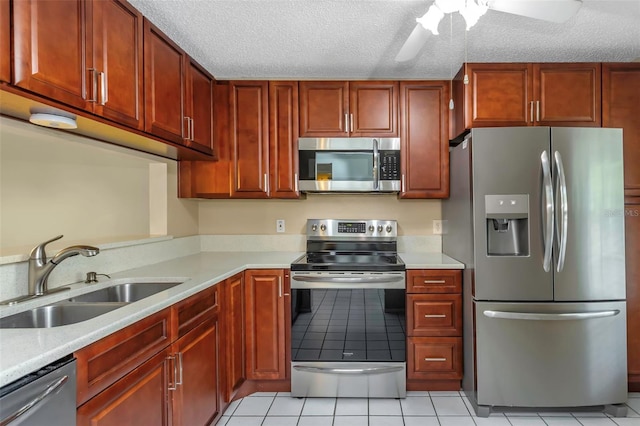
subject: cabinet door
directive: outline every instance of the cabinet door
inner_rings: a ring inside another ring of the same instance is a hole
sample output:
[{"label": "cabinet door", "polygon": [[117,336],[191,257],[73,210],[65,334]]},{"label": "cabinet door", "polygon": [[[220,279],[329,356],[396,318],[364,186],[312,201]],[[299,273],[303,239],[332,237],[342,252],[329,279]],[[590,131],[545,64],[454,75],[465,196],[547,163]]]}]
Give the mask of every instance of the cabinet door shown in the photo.
[{"label": "cabinet door", "polygon": [[445,380],[458,380],[457,385],[459,389],[459,381],[462,377],[462,337],[411,337],[407,339],[407,371],[408,379]]},{"label": "cabinet door", "polygon": [[515,126],[526,126],[533,121],[531,106],[532,96],[532,64],[514,64],[467,64],[467,74],[469,78],[469,85],[465,86],[465,128],[470,129],[476,127]]},{"label": "cabinet door", "polygon": [[240,386],[245,380],[245,345],[244,306],[245,294],[243,274],[239,274],[226,280],[225,285],[225,297],[222,311],[225,316],[226,323],[224,336],[224,344],[227,350],[226,355],[226,378],[225,401],[230,401]]},{"label": "cabinet door", "polygon": [[299,85],[300,95],[300,137],[344,137],[349,135],[348,100],[349,83],[338,81],[325,82],[321,81],[301,81]]},{"label": "cabinet door", "polygon": [[174,43],[158,30],[155,26],[145,19],[144,24],[144,69],[145,91],[145,131],[178,144],[183,144],[183,129],[186,128],[184,117],[184,89],[185,53]]},{"label": "cabinet door", "polygon": [[625,195],[640,197],[640,143],[640,120],[638,116],[638,107],[640,103],[640,63],[613,63],[603,64],[602,77],[602,123],[603,127],[623,128],[624,174]]},{"label": "cabinet door", "polygon": [[186,91],[186,97],[187,109],[186,114],[190,122],[188,129],[190,134],[186,135],[187,142],[187,146],[203,153],[213,155],[213,90],[214,82],[212,77],[198,65],[190,59],[187,70]]},{"label": "cabinet door", "polygon": [[627,311],[627,344],[628,380],[629,391],[636,392],[640,392],[640,264],[638,261],[638,253],[640,253],[640,197],[633,198],[629,197],[625,206],[625,221],[626,231],[625,238],[626,260],[626,289]]},{"label": "cabinet door", "polygon": [[446,198],[449,194],[448,112],[447,108],[448,100],[448,82],[404,82],[400,84],[402,162],[402,178],[403,182],[400,198]]},{"label": "cabinet door", "polygon": [[205,425],[210,424],[220,411],[221,407],[218,378],[218,353],[219,347],[218,338],[218,324],[217,317],[211,317],[192,330],[173,344],[172,361],[177,363],[177,376],[174,383],[176,389],[172,392],[174,425]]},{"label": "cabinet door", "polygon": [[298,133],[298,83],[294,81],[269,81],[269,129],[270,135],[269,140],[270,148],[269,152],[270,168],[270,194],[272,198],[299,198],[298,183],[298,151],[297,147]]},{"label": "cabinet door", "polygon": [[92,109],[91,104],[86,101],[87,89],[87,80],[92,64],[85,63],[85,44],[86,36],[85,13],[85,2],[78,0],[24,0],[12,2],[13,10],[14,84],[28,90],[81,109]]},{"label": "cabinet door", "polygon": [[88,54],[94,64],[90,83],[96,90],[91,92],[95,100],[94,113],[137,129],[143,129],[143,53],[142,36],[143,19],[141,14],[127,3],[119,0],[95,0],[87,4],[90,9],[88,13],[89,32],[93,41],[87,42]]},{"label": "cabinet door", "polygon": [[350,119],[349,127],[351,136],[358,137],[398,137],[398,132],[397,128],[398,114],[398,82],[386,81],[373,82],[361,81],[354,81],[349,83],[350,87],[349,109]]},{"label": "cabinet door", "polygon": [[411,336],[453,336],[457,337],[462,335],[462,298],[461,294],[409,294],[407,297],[407,334]]},{"label": "cabinet door", "polygon": [[247,379],[282,379],[286,378],[285,343],[285,318],[284,295],[285,291],[284,272],[280,270],[246,270],[245,275],[246,307],[245,316],[246,338],[246,367]]},{"label": "cabinet door", "polygon": [[77,409],[77,426],[86,426],[157,425],[170,425],[170,409],[167,403],[168,399],[168,381],[169,373],[166,359],[169,351],[165,349],[158,353],[143,364]]},{"label": "cabinet door", "polygon": [[0,81],[7,82],[11,82],[11,28],[10,21],[11,23],[10,8],[10,0],[0,0]]},{"label": "cabinet door", "polygon": [[234,176],[231,195],[236,198],[267,198],[269,194],[269,163],[268,154],[269,150],[268,131],[268,81],[238,81],[231,83],[230,92],[231,136]]},{"label": "cabinet door", "polygon": [[535,124],[543,126],[583,126],[599,127],[601,123],[601,65],[597,63],[573,63],[569,64],[533,64],[535,111]]}]

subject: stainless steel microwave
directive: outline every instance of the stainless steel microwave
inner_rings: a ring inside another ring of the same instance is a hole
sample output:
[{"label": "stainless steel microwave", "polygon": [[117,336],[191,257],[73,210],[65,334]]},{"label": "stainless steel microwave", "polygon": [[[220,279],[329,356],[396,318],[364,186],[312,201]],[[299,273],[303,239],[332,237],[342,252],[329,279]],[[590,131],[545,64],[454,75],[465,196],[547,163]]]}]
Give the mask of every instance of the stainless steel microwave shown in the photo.
[{"label": "stainless steel microwave", "polygon": [[400,138],[299,138],[298,144],[299,166],[299,191],[304,192],[356,192],[379,193],[399,192],[401,187],[400,162]]}]

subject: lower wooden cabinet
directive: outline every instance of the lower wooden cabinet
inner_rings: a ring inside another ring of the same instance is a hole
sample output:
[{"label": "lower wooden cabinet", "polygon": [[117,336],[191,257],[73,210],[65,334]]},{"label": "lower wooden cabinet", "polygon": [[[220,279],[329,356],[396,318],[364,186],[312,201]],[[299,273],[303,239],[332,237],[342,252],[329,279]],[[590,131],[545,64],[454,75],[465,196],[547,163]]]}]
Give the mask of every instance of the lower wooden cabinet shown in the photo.
[{"label": "lower wooden cabinet", "polygon": [[289,283],[284,270],[278,269],[271,270],[266,269],[262,270],[245,270],[245,284],[246,304],[245,319],[246,341],[246,371],[247,379],[260,380],[274,380],[286,378],[285,299],[285,295],[289,293]]},{"label": "lower wooden cabinet", "polygon": [[139,425],[153,425],[162,426],[170,424],[170,407],[167,403],[169,396],[169,368],[166,360],[170,351],[166,349],[160,352],[77,409],[77,425],[106,426]]},{"label": "lower wooden cabinet", "polygon": [[219,337],[218,321],[216,317],[211,317],[175,342],[172,346],[171,354],[168,358],[169,363],[173,365],[173,371],[169,371],[171,379],[169,386],[172,404],[173,420],[173,425],[207,425],[211,423],[221,410],[221,393],[219,387],[218,363]]},{"label": "lower wooden cabinet", "polygon": [[244,275],[240,273],[226,280],[223,286],[223,301],[224,309],[222,313],[224,322],[225,348],[225,354],[226,358],[225,367],[225,384],[224,397],[225,401],[231,401],[240,387],[245,381],[246,377],[245,370],[245,326],[244,321],[245,301],[245,296]]},{"label": "lower wooden cabinet", "polygon": [[638,253],[640,253],[640,197],[628,197],[625,207],[625,220],[626,232],[625,236],[626,256],[626,273],[627,321],[627,349],[628,371],[628,386],[630,392],[640,392],[640,262],[638,262]]},{"label": "lower wooden cabinet", "polygon": [[78,368],[77,387],[77,425],[163,425],[186,426],[211,424],[220,414],[223,407],[220,374],[220,338],[218,294],[220,288],[216,285],[106,337],[75,353]]},{"label": "lower wooden cabinet", "polygon": [[462,321],[462,272],[458,270],[407,270],[407,390],[460,390],[463,371]]}]

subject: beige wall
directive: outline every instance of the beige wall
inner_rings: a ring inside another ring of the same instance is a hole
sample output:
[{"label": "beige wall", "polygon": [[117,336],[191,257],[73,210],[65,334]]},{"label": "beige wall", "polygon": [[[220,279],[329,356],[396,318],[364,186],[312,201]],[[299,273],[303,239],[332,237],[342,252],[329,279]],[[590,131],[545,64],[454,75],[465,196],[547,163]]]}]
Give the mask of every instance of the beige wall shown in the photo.
[{"label": "beige wall", "polygon": [[432,220],[441,218],[441,203],[437,200],[398,200],[395,195],[307,195],[305,200],[205,200],[200,202],[199,211],[199,234],[249,234],[254,235],[275,234],[275,219],[284,219],[286,223],[286,234],[305,234],[304,228],[307,218],[333,218],[356,219],[366,218],[399,220],[399,235],[432,235]]},{"label": "beige wall", "polygon": [[21,254],[40,242],[63,233],[64,239],[50,246],[54,249],[77,243],[93,244],[149,237],[150,212],[149,205],[149,164],[163,162],[167,164],[167,202],[167,230],[170,235],[181,236],[197,234],[198,210],[196,200],[177,200],[177,162],[94,141],[86,138],[36,126],[0,116],[0,255]]}]

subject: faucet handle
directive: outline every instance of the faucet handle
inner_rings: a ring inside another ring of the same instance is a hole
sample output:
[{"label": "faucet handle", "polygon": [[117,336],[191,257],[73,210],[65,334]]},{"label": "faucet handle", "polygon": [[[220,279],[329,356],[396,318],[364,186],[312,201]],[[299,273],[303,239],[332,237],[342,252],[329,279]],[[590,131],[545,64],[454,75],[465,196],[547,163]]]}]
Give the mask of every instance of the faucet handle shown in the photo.
[{"label": "faucet handle", "polygon": [[46,256],[45,246],[50,243],[59,239],[63,238],[63,235],[59,235],[51,239],[40,244],[33,248],[30,254],[30,258],[36,260],[40,260],[46,262],[47,257]]}]

